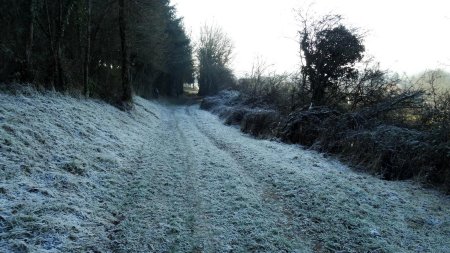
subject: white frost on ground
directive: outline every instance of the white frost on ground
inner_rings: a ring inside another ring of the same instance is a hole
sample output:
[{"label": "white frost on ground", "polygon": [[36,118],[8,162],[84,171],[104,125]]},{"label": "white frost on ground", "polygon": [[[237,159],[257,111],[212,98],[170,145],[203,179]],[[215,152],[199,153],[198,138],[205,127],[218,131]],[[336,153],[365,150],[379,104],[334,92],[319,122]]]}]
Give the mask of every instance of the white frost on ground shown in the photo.
[{"label": "white frost on ground", "polygon": [[150,102],[136,97],[136,109],[131,112],[123,112],[102,102],[50,95],[15,96],[0,94],[0,252],[450,252],[450,198],[432,190],[427,190],[412,182],[386,182],[368,175],[355,173],[340,163],[315,152],[303,150],[298,146],[254,139],[243,134],[237,129],[225,126],[214,116],[193,106],[180,106]]},{"label": "white frost on ground", "polygon": [[152,105],[138,98],[136,103],[145,102],[145,108],[137,105],[137,110],[131,113],[122,112],[106,103],[54,95],[15,96],[0,94],[0,252],[81,252],[96,251],[107,252],[110,248],[110,235],[117,221],[117,205],[123,201],[121,190],[124,186],[136,154],[147,141],[142,139],[143,132],[152,131],[156,125],[157,118]]}]

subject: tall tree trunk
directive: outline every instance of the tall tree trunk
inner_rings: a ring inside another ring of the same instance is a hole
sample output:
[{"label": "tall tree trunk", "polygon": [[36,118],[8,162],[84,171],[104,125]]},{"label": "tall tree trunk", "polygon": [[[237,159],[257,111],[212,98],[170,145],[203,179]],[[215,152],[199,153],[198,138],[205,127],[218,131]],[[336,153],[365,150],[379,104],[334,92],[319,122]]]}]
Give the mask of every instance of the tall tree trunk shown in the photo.
[{"label": "tall tree trunk", "polygon": [[122,101],[127,102],[132,101],[132,92],[130,80],[129,76],[130,64],[128,49],[127,40],[127,18],[126,5],[125,0],[119,0],[119,26],[121,43],[122,61],[122,97]]},{"label": "tall tree trunk", "polygon": [[84,72],[83,80],[84,92],[83,92],[86,97],[89,97],[89,69],[90,61],[91,41],[91,0],[86,0],[87,15],[86,36],[86,46],[85,50],[84,67]]},{"label": "tall tree trunk", "polygon": [[311,101],[314,106],[320,106],[324,105],[325,90],[325,86],[324,83],[321,78],[316,78],[311,81],[312,93],[312,97]]},{"label": "tall tree trunk", "polygon": [[58,0],[58,12],[56,34],[56,63],[55,61],[57,74],[56,76],[57,80],[56,81],[56,89],[60,91],[63,91],[65,87],[64,80],[64,76],[62,62],[62,47],[63,27],[64,23],[63,18],[63,2],[62,0]]},{"label": "tall tree trunk", "polygon": [[50,50],[52,55],[53,61],[53,66],[54,70],[52,74],[51,78],[53,82],[52,82],[51,86],[47,86],[47,88],[51,89],[55,89],[56,82],[57,68],[57,55],[55,45],[55,37],[54,22],[52,27],[52,17],[50,13],[50,8],[48,0],[45,0],[44,2],[47,20],[47,29],[48,37],[50,45]]},{"label": "tall tree trunk", "polygon": [[28,28],[29,28],[27,36],[25,54],[26,66],[26,73],[25,80],[29,82],[32,82],[34,78],[33,74],[32,65],[32,51],[34,40],[34,29],[35,13],[34,0],[29,0],[29,23]]}]

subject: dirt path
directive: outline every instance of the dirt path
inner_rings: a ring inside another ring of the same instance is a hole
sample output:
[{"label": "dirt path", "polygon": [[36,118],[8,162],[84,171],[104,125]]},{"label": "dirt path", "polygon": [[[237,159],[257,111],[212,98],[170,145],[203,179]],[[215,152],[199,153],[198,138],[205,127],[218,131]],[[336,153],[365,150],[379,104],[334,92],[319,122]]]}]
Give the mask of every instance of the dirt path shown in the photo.
[{"label": "dirt path", "polygon": [[450,241],[449,199],[408,182],[385,182],[369,176],[354,173],[338,162],[325,158],[320,154],[280,143],[253,139],[242,134],[236,129],[222,125],[216,117],[193,106],[161,106],[158,130],[145,137],[148,141],[144,144],[138,170],[128,191],[130,195],[124,203],[123,221],[119,226],[121,233],[115,238],[124,238],[117,248],[123,251],[190,252],[396,252],[448,252]]}]

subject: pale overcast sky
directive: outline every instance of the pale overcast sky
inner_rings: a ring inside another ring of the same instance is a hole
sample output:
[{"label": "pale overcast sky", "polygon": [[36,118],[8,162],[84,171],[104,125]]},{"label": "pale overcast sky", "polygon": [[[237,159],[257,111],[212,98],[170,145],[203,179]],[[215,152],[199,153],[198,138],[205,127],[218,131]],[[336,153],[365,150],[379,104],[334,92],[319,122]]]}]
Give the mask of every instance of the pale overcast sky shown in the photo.
[{"label": "pale overcast sky", "polygon": [[400,73],[413,74],[420,71],[439,67],[450,71],[450,0],[319,0],[315,1],[295,0],[172,0],[177,8],[179,16],[183,16],[186,29],[191,32],[194,39],[198,37],[201,25],[214,23],[222,27],[235,43],[235,55],[233,65],[237,75],[250,71],[253,62],[258,55],[269,64],[273,64],[273,69],[279,72],[296,70],[299,64],[298,51],[299,47],[296,38],[298,27],[296,19],[295,9],[306,8],[313,3],[311,9],[320,14],[332,12],[344,16],[346,23],[368,30],[369,34],[365,41],[367,55],[373,55],[381,64],[382,68],[387,68]]}]

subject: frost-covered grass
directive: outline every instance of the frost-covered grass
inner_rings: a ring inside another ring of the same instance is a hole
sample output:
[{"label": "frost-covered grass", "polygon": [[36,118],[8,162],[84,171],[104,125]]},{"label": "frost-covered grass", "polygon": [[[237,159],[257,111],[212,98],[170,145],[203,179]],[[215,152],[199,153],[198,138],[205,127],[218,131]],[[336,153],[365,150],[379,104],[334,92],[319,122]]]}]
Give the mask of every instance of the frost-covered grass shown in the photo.
[{"label": "frost-covered grass", "polygon": [[[301,240],[309,247],[308,251],[321,252],[450,252],[450,198],[436,191],[424,189],[418,184],[413,182],[388,182],[368,175],[356,173],[340,163],[313,151],[306,151],[295,145],[287,145],[271,141],[256,140],[244,135],[237,129],[217,124],[218,118],[206,112],[191,108],[194,122],[200,130],[219,151],[210,153],[222,153],[225,158],[238,162],[232,166],[238,168],[240,178],[253,185],[251,194],[246,195],[247,203],[255,202],[272,210],[277,210],[277,218],[279,222],[271,227],[290,242]],[[268,228],[253,227],[254,234]],[[273,219],[273,214],[266,212],[264,219]],[[263,251],[275,251],[270,243]],[[293,247],[285,249],[290,252]]]},{"label": "frost-covered grass", "polygon": [[130,113],[123,112],[107,104],[98,101],[79,99],[53,94],[42,95],[37,93],[32,93],[25,96],[0,94],[0,252],[80,252],[95,251],[106,252],[111,248],[110,232],[115,226],[118,204],[121,200],[121,190],[126,182],[126,170],[141,147],[143,132],[152,130],[155,119],[151,106],[144,100],[137,98],[137,103],[146,103],[146,109],[138,105],[136,110]]},{"label": "frost-covered grass", "polygon": [[299,146],[254,139],[241,133],[239,129],[224,126],[218,118],[193,106],[183,106],[160,102],[156,103],[135,98],[136,106],[132,112],[124,112],[102,102],[67,97],[55,94],[40,95],[32,92],[25,96],[0,94],[0,252],[450,252],[450,198],[432,190],[427,190],[412,182],[386,182],[370,176],[353,172],[343,165],[316,152],[302,150]]}]

